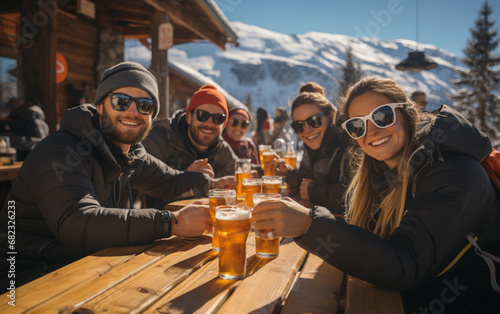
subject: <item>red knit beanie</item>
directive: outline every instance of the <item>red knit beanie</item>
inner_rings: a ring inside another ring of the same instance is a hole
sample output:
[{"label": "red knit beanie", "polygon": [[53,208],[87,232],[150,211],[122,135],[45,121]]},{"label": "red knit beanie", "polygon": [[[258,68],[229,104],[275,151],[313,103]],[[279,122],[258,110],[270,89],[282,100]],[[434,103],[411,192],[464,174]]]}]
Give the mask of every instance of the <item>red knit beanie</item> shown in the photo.
[{"label": "red knit beanie", "polygon": [[186,115],[190,113],[194,109],[199,106],[204,104],[217,105],[223,109],[226,116],[226,121],[224,122],[224,126],[227,122],[228,118],[228,109],[225,97],[219,92],[215,86],[209,84],[205,84],[207,85],[202,86],[199,90],[194,93],[190,100],[190,102],[186,110]]}]

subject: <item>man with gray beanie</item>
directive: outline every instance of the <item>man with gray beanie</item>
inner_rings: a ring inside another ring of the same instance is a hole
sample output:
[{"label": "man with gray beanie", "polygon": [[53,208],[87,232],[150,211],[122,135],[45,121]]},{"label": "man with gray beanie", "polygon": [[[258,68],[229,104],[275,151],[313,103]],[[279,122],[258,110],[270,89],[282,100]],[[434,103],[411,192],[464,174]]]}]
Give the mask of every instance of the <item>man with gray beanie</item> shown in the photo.
[{"label": "man with gray beanie", "polygon": [[198,190],[205,194],[213,182],[207,174],[174,170],[156,158],[148,154],[140,143],[151,128],[152,120],[158,113],[158,87],[154,76],[139,63],[124,62],[105,70],[97,87],[95,104],[84,104],[68,110],[62,118],[60,130],[50,135],[38,144],[26,159],[15,180],[0,216],[0,266],[2,285],[6,284],[8,269],[7,254],[13,250],[8,244],[8,218],[15,209],[16,235],[15,278],[9,277],[18,286],[82,257],[108,247],[135,245],[147,243],[173,235],[188,236],[199,236],[206,230],[211,230],[211,220],[207,204],[196,203],[174,213],[153,208],[141,209],[133,208],[132,189],[136,189],[155,197],[159,197],[168,201],[191,190]]}]

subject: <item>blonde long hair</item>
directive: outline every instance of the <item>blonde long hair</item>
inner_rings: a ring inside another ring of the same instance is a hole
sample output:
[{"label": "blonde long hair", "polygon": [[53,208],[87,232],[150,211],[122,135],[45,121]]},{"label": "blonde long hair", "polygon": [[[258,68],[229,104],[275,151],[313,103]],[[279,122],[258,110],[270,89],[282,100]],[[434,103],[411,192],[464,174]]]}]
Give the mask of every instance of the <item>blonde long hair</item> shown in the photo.
[{"label": "blonde long hair", "polygon": [[[379,77],[368,77],[361,80],[349,88],[346,93],[340,100],[342,115],[347,118],[349,107],[353,99],[369,91],[384,95],[392,102],[412,104],[404,108],[399,108],[404,118],[404,126],[406,130],[406,141],[398,163],[394,172],[387,172],[387,167],[384,162],[375,159],[361,151],[355,160],[357,170],[346,193],[346,203],[347,207],[346,218],[350,224],[356,225],[368,230],[383,238],[387,238],[399,225],[404,212],[407,192],[410,180],[410,171],[409,158],[413,148],[414,139],[419,119],[419,112],[401,88],[392,80]],[[389,187],[382,191],[377,191],[374,182],[381,178],[385,178],[389,183]],[[370,230],[369,225],[372,220],[376,220],[374,230]],[[379,216],[374,219],[375,213]]]}]

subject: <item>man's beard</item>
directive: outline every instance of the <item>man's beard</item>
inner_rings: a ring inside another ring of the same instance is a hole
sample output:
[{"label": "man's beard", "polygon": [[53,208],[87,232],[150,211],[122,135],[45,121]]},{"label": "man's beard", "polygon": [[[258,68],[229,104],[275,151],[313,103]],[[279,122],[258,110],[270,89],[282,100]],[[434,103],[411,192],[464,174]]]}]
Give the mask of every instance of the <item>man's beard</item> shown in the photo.
[{"label": "man's beard", "polygon": [[[107,137],[113,140],[122,144],[133,145],[140,143],[148,134],[152,127],[152,123],[145,122],[147,123],[146,125],[144,121],[136,121],[141,123],[141,128],[138,133],[134,134],[130,132],[127,133],[121,132],[118,130],[117,126],[119,122],[117,116],[114,122],[107,113],[106,109],[103,105],[103,114],[100,120],[101,129]],[[132,118],[127,120],[133,120]]]},{"label": "man's beard", "polygon": [[[209,130],[216,132],[210,136],[214,136],[215,137],[211,140],[205,140],[200,137],[201,130],[200,126],[196,127],[191,124],[189,126],[189,130],[192,140],[197,144],[201,146],[209,147],[217,142],[218,139],[220,134],[220,127],[218,126],[210,128],[206,127],[203,128]],[[210,135],[205,135],[208,136]]]}]

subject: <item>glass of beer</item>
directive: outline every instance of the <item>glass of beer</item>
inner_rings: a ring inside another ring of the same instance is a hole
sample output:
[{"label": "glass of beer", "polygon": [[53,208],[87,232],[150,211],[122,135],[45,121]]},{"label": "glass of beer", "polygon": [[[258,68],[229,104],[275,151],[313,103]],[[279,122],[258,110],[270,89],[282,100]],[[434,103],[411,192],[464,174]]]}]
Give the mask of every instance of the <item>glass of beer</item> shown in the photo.
[{"label": "glass of beer", "polygon": [[261,167],[264,171],[265,168],[264,167],[263,152],[268,151],[272,149],[272,146],[270,145],[264,145],[260,144],[258,148],[259,152],[259,157],[261,165]]},{"label": "glass of beer", "polygon": [[243,193],[243,179],[246,178],[250,178],[251,176],[251,159],[238,159],[235,164],[235,180],[237,183],[236,196],[237,194],[237,200],[242,202],[246,199]]},{"label": "glass of beer", "polygon": [[[255,245],[256,255],[263,258],[272,258],[278,256],[279,252],[280,239],[279,237],[271,239],[261,239],[259,233],[262,232],[267,233],[272,230],[260,230],[259,232],[255,231]],[[258,193],[253,195],[253,199],[254,205],[258,204],[265,201],[276,201],[281,199],[281,194],[275,193]]]},{"label": "glass of beer", "polygon": [[215,210],[217,206],[226,205],[231,205],[236,204],[236,193],[234,190],[218,189],[210,189],[209,192],[209,205],[210,213],[212,220],[212,250],[219,251],[219,240],[218,235],[215,228],[216,222],[215,214]]},{"label": "glass of beer", "polygon": [[264,170],[264,174],[265,176],[269,176],[273,175],[272,171],[273,170],[268,167],[265,166],[266,163],[278,157],[275,151],[271,149],[269,150],[264,152],[263,154]]},{"label": "glass of beer", "polygon": [[222,279],[231,280],[243,279],[246,274],[246,244],[251,225],[251,209],[242,205],[228,206],[216,206],[216,229],[218,233],[220,242],[219,263],[219,275]]},{"label": "glass of beer", "polygon": [[243,180],[243,192],[245,199],[245,205],[248,207],[253,207],[253,195],[256,193],[261,193],[262,191],[262,179],[258,178],[246,178],[244,179]]},{"label": "glass of beer", "polygon": [[287,147],[285,155],[285,162],[291,166],[295,168],[296,164],[297,158],[296,152],[294,146],[294,142],[288,142],[287,145]]},{"label": "glass of beer", "polygon": [[282,181],[282,177],[278,176],[263,176],[262,179],[262,193],[275,193],[279,194],[281,193]]}]

